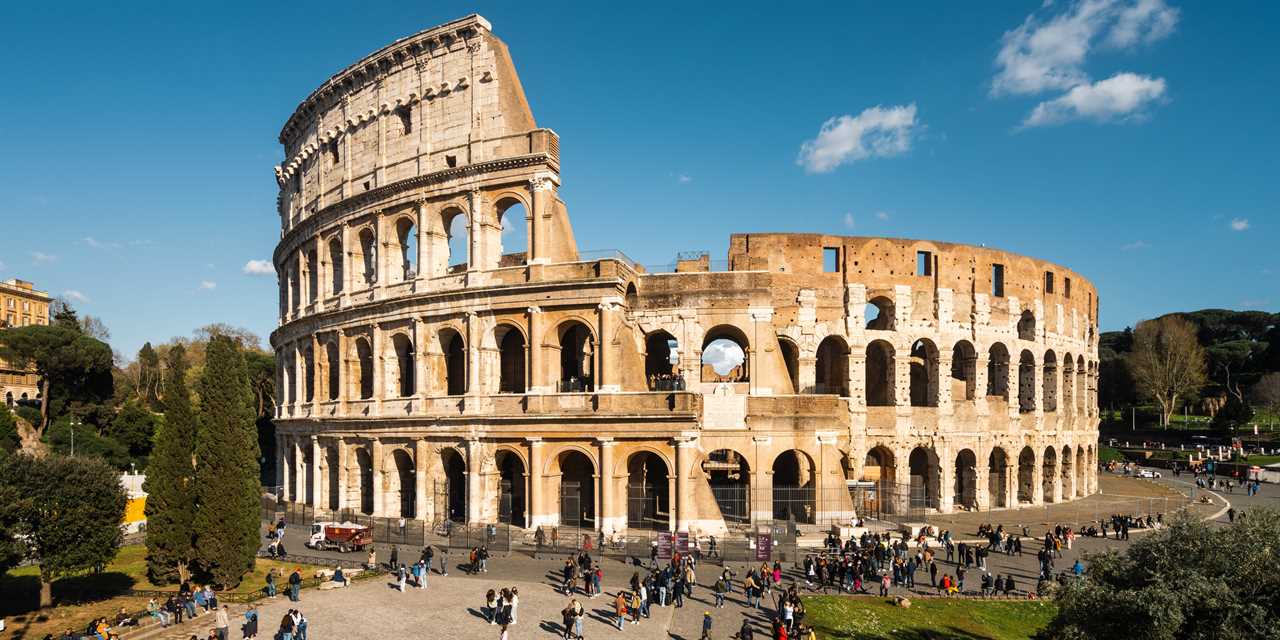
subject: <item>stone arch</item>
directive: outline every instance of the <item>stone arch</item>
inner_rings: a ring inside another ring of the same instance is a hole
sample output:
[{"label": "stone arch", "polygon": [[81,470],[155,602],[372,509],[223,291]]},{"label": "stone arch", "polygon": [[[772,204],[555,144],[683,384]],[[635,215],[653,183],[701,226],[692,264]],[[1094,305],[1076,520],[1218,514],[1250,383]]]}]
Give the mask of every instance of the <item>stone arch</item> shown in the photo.
[{"label": "stone arch", "polygon": [[559,356],[559,365],[558,392],[590,392],[594,390],[596,375],[595,370],[597,343],[595,334],[588,323],[577,319],[568,319],[558,325],[556,331]]},{"label": "stone arch", "polygon": [[991,508],[1005,508],[1010,506],[1007,492],[1008,484],[1009,462],[1008,455],[1002,447],[996,446],[990,452],[988,462],[988,495]]},{"label": "stone arch", "polygon": [[799,376],[799,349],[795,342],[787,337],[779,336],[778,339],[780,351],[784,364],[788,378],[791,384],[792,393],[800,393]]},{"label": "stone arch", "polygon": [[871,500],[864,500],[864,505],[857,505],[869,512],[897,513],[897,498],[900,493],[897,486],[897,462],[893,449],[881,444],[869,449],[865,456],[860,481],[874,484],[875,490]]},{"label": "stone arch", "polygon": [[469,217],[463,210],[453,205],[444,209],[441,213],[441,220],[444,237],[441,249],[443,249],[445,273],[451,273],[466,271],[470,260],[470,238]]},{"label": "stone arch", "polygon": [[876,296],[869,300],[864,307],[864,317],[866,321],[865,330],[883,330],[890,331],[894,330],[896,325],[895,311],[895,305],[892,299],[886,296]]},{"label": "stone arch", "polygon": [[916,509],[927,508],[938,509],[940,505],[941,485],[941,470],[940,461],[934,448],[921,445],[914,448],[909,455],[908,461],[911,481],[911,506]]},{"label": "stone arch", "polygon": [[973,344],[966,340],[960,340],[953,345],[950,376],[951,386],[951,395],[954,400],[964,400],[971,401],[976,399],[977,354]]},{"label": "stone arch", "polygon": [[305,253],[307,277],[307,298],[309,302],[314,304],[320,297],[319,262],[318,260],[317,248],[313,245],[309,245]]},{"label": "stone arch", "polygon": [[325,489],[325,507],[334,511],[339,510],[343,488],[340,483],[339,453],[336,446],[326,444],[322,449],[325,473],[324,483]]},{"label": "stone arch", "polygon": [[957,506],[976,511],[979,507],[977,499],[977,460],[976,455],[971,449],[965,448],[958,453],[955,459],[955,465],[953,469],[953,504]]},{"label": "stone arch", "polygon": [[349,492],[357,498],[354,502],[358,506],[360,513],[371,516],[374,512],[373,489],[373,469],[371,453],[368,447],[357,447],[354,451],[356,473],[349,473]]},{"label": "stone arch", "polygon": [[991,345],[988,354],[987,386],[986,395],[990,397],[999,397],[1007,402],[1009,398],[1009,383],[1010,357],[1008,349],[1004,344],[998,342]]},{"label": "stone arch", "polygon": [[888,342],[884,340],[875,340],[868,344],[866,351],[864,380],[867,406],[893,406],[896,400],[895,358],[894,347]]},{"label": "stone arch", "polygon": [[843,396],[849,396],[849,349],[843,338],[833,335],[823,339],[817,348],[815,363],[815,393]]},{"label": "stone arch", "polygon": [[354,386],[352,395],[362,400],[374,398],[374,366],[373,351],[369,339],[365,336],[359,336],[353,342],[353,363],[356,370],[355,375],[349,376]]},{"label": "stone arch", "polygon": [[638,295],[638,290],[634,282],[629,282],[625,290],[624,301],[625,306],[628,311],[633,312],[638,309],[639,304]]},{"label": "stone arch", "polygon": [[1035,382],[1035,370],[1036,366],[1034,356],[1029,350],[1023,350],[1020,355],[1018,373],[1019,379],[1018,392],[1019,412],[1024,413],[1034,412],[1036,395]]},{"label": "stone arch", "polygon": [[675,386],[674,376],[678,371],[678,344],[675,338],[665,330],[660,329],[645,335],[645,354],[644,359],[645,375],[648,390],[672,390]]},{"label": "stone arch", "polygon": [[1057,453],[1054,447],[1050,446],[1045,449],[1042,461],[1042,500],[1046,503],[1051,503],[1056,501],[1058,482],[1058,474]]},{"label": "stone arch", "polygon": [[1077,356],[1076,373],[1076,396],[1075,400],[1077,412],[1085,414],[1088,395],[1087,376],[1085,361],[1083,355]]},{"label": "stone arch", "polygon": [[392,271],[391,283],[414,280],[419,272],[418,257],[418,232],[416,222],[412,216],[402,215],[395,218],[393,224],[393,240],[395,244],[392,253],[397,258],[398,263]]},{"label": "stone arch", "polygon": [[316,494],[319,489],[316,474],[316,466],[313,462],[313,449],[308,443],[301,447],[299,454],[302,467],[301,477],[296,480],[301,484],[297,495],[302,498],[302,502],[309,504],[316,504]]},{"label": "stone arch", "polygon": [[500,229],[499,238],[499,267],[514,266],[527,263],[528,245],[528,218],[529,206],[524,200],[513,195],[502,195],[495,203],[495,217]]},{"label": "stone arch", "polygon": [[1057,382],[1058,378],[1057,371],[1057,358],[1053,350],[1047,350],[1044,354],[1042,368],[1042,410],[1046,412],[1057,411]]},{"label": "stone arch", "polygon": [[1062,501],[1070,500],[1074,495],[1072,488],[1074,477],[1074,466],[1075,460],[1073,454],[1073,448],[1069,445],[1064,445],[1061,452],[1060,463],[1061,473],[1060,490],[1059,494]]},{"label": "stone arch", "polygon": [[704,334],[700,356],[701,368],[700,379],[704,382],[749,382],[750,344],[745,332],[733,324],[722,324],[713,327]]},{"label": "stone arch", "polygon": [[363,284],[367,287],[373,286],[378,281],[377,249],[376,238],[373,228],[369,226],[365,226],[358,231],[357,236],[358,244],[356,254],[356,262],[361,268],[361,276]]},{"label": "stone arch", "polygon": [[1074,358],[1069,352],[1063,356],[1062,369],[1061,406],[1069,413],[1074,411],[1074,398],[1075,392],[1073,386],[1075,381],[1074,364]]},{"label": "stone arch", "polygon": [[917,407],[938,407],[938,367],[939,357],[937,348],[932,341],[926,338],[920,338],[913,343],[910,356],[910,391],[911,405]]},{"label": "stone arch", "polygon": [[304,401],[309,403],[315,401],[316,373],[316,358],[311,344],[307,343],[302,347]]},{"label": "stone arch", "polygon": [[388,397],[411,397],[416,392],[415,367],[416,354],[414,345],[410,336],[403,332],[395,332],[390,336],[389,343],[392,356],[386,382],[386,392]]},{"label": "stone arch", "polygon": [[342,241],[338,235],[328,241],[329,275],[330,275],[329,290],[329,295],[336,295],[342,293],[345,287],[345,277],[344,270],[345,262]]},{"label": "stone arch", "polygon": [[798,449],[789,449],[777,455],[772,463],[773,489],[773,514],[775,520],[786,520],[794,518],[795,522],[813,524],[816,516],[815,499],[816,475],[816,467],[812,458],[808,453]]},{"label": "stone arch", "polygon": [[443,447],[439,452],[441,466],[444,470],[445,484],[444,491],[440,492],[445,499],[445,514],[444,519],[455,522],[466,522],[468,513],[467,494],[467,465],[463,453],[454,447]]},{"label": "stone arch", "polygon": [[1019,452],[1018,465],[1018,478],[1017,499],[1020,504],[1029,504],[1034,502],[1036,493],[1034,483],[1035,469],[1037,462],[1034,450],[1030,446],[1026,446]]},{"label": "stone arch", "polygon": [[526,362],[527,342],[521,328],[511,323],[500,323],[494,329],[494,337],[498,350],[498,368],[499,372],[498,389],[499,393],[525,393],[527,389],[527,367]]},{"label": "stone arch", "polygon": [[1075,493],[1076,497],[1083,497],[1088,494],[1087,485],[1087,469],[1089,465],[1089,461],[1086,456],[1085,449],[1081,446],[1077,446],[1075,460],[1075,466],[1076,480],[1075,485],[1076,489]]},{"label": "stone arch", "polygon": [[454,327],[445,327],[439,330],[439,340],[443,365],[441,369],[443,373],[443,387],[447,395],[452,396],[465,394],[467,390],[466,347],[462,333]]},{"label": "stone arch", "polygon": [[624,463],[627,482],[627,528],[640,528],[667,531],[671,522],[670,493],[672,475],[671,466],[664,456],[652,450],[643,449],[630,454]]},{"label": "stone arch", "polygon": [[301,298],[300,265],[302,258],[299,257],[290,261],[288,268],[287,275],[290,297],[289,302],[289,306],[295,313],[299,311],[301,307]]},{"label": "stone arch", "polygon": [[583,448],[573,445],[565,445],[553,456],[549,456],[549,470],[547,477],[552,478],[558,505],[560,525],[593,529],[597,521],[595,508],[596,484],[598,465],[593,454]]},{"label": "stone arch", "polygon": [[721,448],[709,452],[700,465],[708,478],[708,482],[725,521],[742,524],[749,523],[751,519],[751,471],[748,457],[733,449]]},{"label": "stone arch", "polygon": [[326,376],[326,395],[328,401],[335,401],[340,398],[341,384],[341,365],[339,349],[336,339],[329,339],[324,344],[324,348]]},{"label": "stone arch", "polygon": [[1023,310],[1020,315],[1017,325],[1018,339],[1025,341],[1034,341],[1036,338],[1036,319],[1031,310]]},{"label": "stone arch", "polygon": [[385,490],[383,498],[384,510],[387,515],[393,514],[406,519],[414,518],[416,514],[416,476],[414,460],[411,453],[403,447],[395,447],[385,455],[384,467],[388,470],[384,479]]},{"label": "stone arch", "polygon": [[513,447],[500,446],[495,449],[495,460],[499,475],[498,484],[498,521],[523,528],[528,527],[527,508],[527,464],[522,453]]}]

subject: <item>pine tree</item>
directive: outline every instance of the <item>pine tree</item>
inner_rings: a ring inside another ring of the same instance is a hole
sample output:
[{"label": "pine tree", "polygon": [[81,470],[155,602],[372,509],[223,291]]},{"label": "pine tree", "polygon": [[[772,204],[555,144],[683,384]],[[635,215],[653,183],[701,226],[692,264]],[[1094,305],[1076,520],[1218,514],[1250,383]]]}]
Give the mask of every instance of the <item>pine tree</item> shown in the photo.
[{"label": "pine tree", "polygon": [[146,540],[148,569],[151,580],[158,583],[188,580],[194,553],[194,537],[195,485],[193,461],[196,433],[196,417],[193,412],[185,379],[187,367],[184,348],[177,344],[168,354],[164,393],[167,400],[165,418],[157,432],[144,486],[148,496],[145,509],[148,525]]},{"label": "pine tree", "polygon": [[214,336],[207,345],[205,366],[197,384],[200,406],[195,448],[196,472],[196,508],[194,522],[197,562],[215,583],[230,588],[238,584],[245,573],[252,569],[259,542],[259,453],[251,391],[245,361],[236,343],[226,336]]},{"label": "pine tree", "polygon": [[159,356],[152,346],[150,342],[146,342],[138,352],[137,361],[139,365],[138,376],[139,398],[150,410],[160,410],[160,404],[159,400],[162,395],[162,383]]}]

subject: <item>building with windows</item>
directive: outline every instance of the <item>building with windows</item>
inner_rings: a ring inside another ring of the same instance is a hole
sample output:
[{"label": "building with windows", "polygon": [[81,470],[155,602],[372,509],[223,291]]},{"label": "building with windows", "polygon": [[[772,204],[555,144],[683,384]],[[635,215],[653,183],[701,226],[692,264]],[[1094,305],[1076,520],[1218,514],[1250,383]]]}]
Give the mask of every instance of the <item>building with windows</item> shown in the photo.
[{"label": "building with windows", "polygon": [[327,510],[430,521],[576,526],[611,532],[640,528],[720,533],[735,525],[785,519],[818,524],[846,520],[854,513],[896,517],[961,509],[1001,509],[1074,499],[1096,491],[1097,293],[1090,282],[1063,266],[992,249],[930,241],[807,234],[733,234],[726,265],[714,265],[706,253],[682,254],[670,268],[644,268],[617,251],[595,256],[579,251],[559,189],[559,138],[536,125],[507,48],[483,18],[473,15],[394,42],[333,76],[303,101],[279,134],[287,160],[276,169],[281,237],[272,259],[279,275],[280,325],[270,338],[279,364],[277,471],[283,499]]},{"label": "building with windows", "polygon": [[[10,327],[17,327],[35,324],[44,325],[49,324],[49,309],[51,298],[46,292],[36,290],[31,282],[15,279],[0,282],[0,330]],[[6,405],[11,407],[22,401],[35,402],[41,398],[38,376],[29,368],[17,367],[0,360],[0,397]]]}]

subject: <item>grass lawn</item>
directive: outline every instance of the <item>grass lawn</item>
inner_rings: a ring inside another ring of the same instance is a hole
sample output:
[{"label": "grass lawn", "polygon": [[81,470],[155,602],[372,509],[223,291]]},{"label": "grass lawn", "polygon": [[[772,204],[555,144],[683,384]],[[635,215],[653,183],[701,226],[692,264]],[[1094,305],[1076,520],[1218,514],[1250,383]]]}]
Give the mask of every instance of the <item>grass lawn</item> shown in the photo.
[{"label": "grass lawn", "polygon": [[[115,559],[100,573],[90,573],[62,578],[53,583],[54,608],[39,612],[39,568],[32,566],[15,568],[0,579],[0,616],[4,616],[9,629],[15,632],[14,638],[40,639],[46,633],[58,634],[66,628],[83,629],[90,619],[100,616],[113,616],[122,606],[131,613],[144,609],[149,598],[130,595],[131,590],[164,590],[177,592],[177,585],[154,586],[146,578],[145,545],[122,546]],[[266,572],[274,568],[286,574],[296,566],[302,566],[304,577],[312,575],[317,567],[258,558],[253,573],[246,576],[239,586],[228,593],[246,595],[264,588]]]},{"label": "grass lawn", "polygon": [[812,596],[804,598],[807,622],[813,625],[819,638],[827,639],[908,640],[960,639],[971,640],[1026,640],[1047,625],[1057,611],[1054,605],[1043,601],[912,598],[910,608],[898,608],[891,599],[867,597]]}]

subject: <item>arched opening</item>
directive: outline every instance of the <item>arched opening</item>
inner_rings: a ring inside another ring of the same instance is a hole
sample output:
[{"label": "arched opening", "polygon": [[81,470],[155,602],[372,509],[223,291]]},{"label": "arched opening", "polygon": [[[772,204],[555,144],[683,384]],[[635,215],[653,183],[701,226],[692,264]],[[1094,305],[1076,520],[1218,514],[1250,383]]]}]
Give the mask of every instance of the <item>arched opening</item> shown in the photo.
[{"label": "arched opening", "polygon": [[868,406],[893,406],[895,402],[895,358],[893,346],[884,340],[876,340],[867,345],[865,367],[866,402]]},{"label": "arched opening", "polygon": [[749,382],[749,371],[747,353],[749,343],[744,333],[734,326],[728,325],[720,325],[709,330],[703,340],[701,360],[701,381],[706,382]]},{"label": "arched opening", "polygon": [[1074,479],[1074,465],[1073,451],[1070,446],[1064,446],[1061,453],[1061,465],[1060,499],[1064,501],[1071,499],[1074,495],[1072,487],[1072,482]]},{"label": "arched opening", "polygon": [[912,345],[910,360],[910,389],[911,405],[917,407],[936,407],[938,403],[938,351],[935,345],[928,339],[919,339]]},{"label": "arched opening", "polygon": [[527,239],[528,219],[526,207],[518,200],[510,198],[498,202],[497,207],[500,230],[500,254],[499,267],[522,265],[527,262]]},{"label": "arched opening", "polygon": [[638,309],[638,292],[634,283],[628,283],[625,294],[624,300],[626,309],[633,312]]},{"label": "arched opening", "polygon": [[1024,413],[1034,412],[1035,408],[1036,389],[1035,384],[1035,370],[1036,366],[1034,357],[1029,350],[1023,350],[1020,355],[1018,374],[1019,384],[1018,388],[1019,412]]},{"label": "arched opening", "polygon": [[398,509],[398,517],[409,518],[414,518],[416,513],[415,468],[411,455],[403,449],[397,449],[392,452],[390,463],[392,467],[391,473],[388,479],[388,489],[384,499],[388,513],[393,508]]},{"label": "arched opening", "polygon": [[848,360],[849,350],[843,339],[837,336],[828,336],[818,345],[815,364],[815,393],[822,394],[832,394],[840,396],[848,396],[849,379],[848,372]]},{"label": "arched opening", "polygon": [[302,304],[301,297],[300,268],[301,257],[290,264],[288,275],[290,295],[290,307],[295,313],[299,311]]},{"label": "arched opening", "polygon": [[895,326],[895,312],[894,303],[890,298],[883,296],[878,296],[871,299],[865,306],[864,310],[867,330],[893,330]]},{"label": "arched opening", "polygon": [[885,446],[876,446],[867,452],[860,481],[871,484],[870,490],[859,506],[863,512],[873,514],[893,514],[898,512],[899,494],[896,485],[896,461],[893,452]]},{"label": "arched opening", "polygon": [[402,136],[411,134],[413,130],[412,115],[411,110],[406,106],[402,105],[395,108],[393,112],[397,118],[399,129],[398,134]]},{"label": "arched opening", "polygon": [[357,375],[355,378],[358,384],[357,395],[360,399],[369,399],[373,397],[374,391],[373,353],[369,341],[363,337],[359,337],[355,342]]},{"label": "arched opening", "polygon": [[454,522],[467,522],[467,489],[466,464],[462,454],[454,448],[445,448],[440,451],[442,463],[445,473],[445,489],[443,493],[446,498],[447,520]]},{"label": "arched opening", "polygon": [[344,290],[344,258],[342,244],[340,238],[335,237],[329,241],[328,246],[330,274],[330,295],[336,295],[340,293]]},{"label": "arched opening", "polygon": [[510,325],[499,325],[495,330],[495,336],[499,349],[499,393],[526,393],[526,344],[523,334],[517,329]]},{"label": "arched opening", "polygon": [[444,213],[444,226],[446,230],[447,252],[447,273],[453,273],[465,271],[469,262],[470,241],[469,236],[469,222],[466,214],[456,209],[452,209]]},{"label": "arched opening", "polygon": [[575,450],[567,450],[559,455],[557,459],[560,474],[559,500],[560,522],[562,526],[589,528],[595,528],[596,519],[595,512],[595,469],[592,460],[582,452]]},{"label": "arched opening", "polygon": [[977,479],[976,456],[971,449],[963,449],[958,454],[955,460],[953,490],[953,502],[955,506],[971,510],[977,510]]},{"label": "arched opening", "polygon": [[748,524],[751,520],[750,468],[746,457],[732,450],[720,449],[711,452],[703,462],[702,467],[707,476],[710,487],[726,523]]},{"label": "arched opening", "polygon": [[1051,503],[1056,501],[1057,495],[1058,476],[1057,461],[1057,453],[1053,447],[1049,447],[1045,449],[1042,465],[1042,495],[1044,503]]},{"label": "arched opening", "polygon": [[647,335],[645,341],[645,376],[649,390],[682,390],[684,386],[683,381],[679,375],[676,366],[679,360],[678,349],[678,344],[675,338],[665,331],[660,330]]},{"label": "arched opening", "polygon": [[1057,362],[1055,353],[1051,350],[1045,352],[1042,368],[1043,372],[1042,379],[1042,403],[1043,411],[1048,412],[1056,411],[1057,407]]},{"label": "arched opening", "polygon": [[590,392],[594,390],[595,370],[595,340],[589,328],[580,322],[570,321],[559,326],[560,374],[558,385],[560,392]]},{"label": "arched opening", "polygon": [[316,365],[314,353],[310,344],[306,344],[302,351],[303,363],[304,401],[309,403],[315,400]]},{"label": "arched opening", "polygon": [[1034,502],[1035,493],[1034,476],[1036,461],[1034,451],[1028,446],[1021,450],[1018,461],[1018,491],[1017,498],[1019,503],[1026,504]]},{"label": "arched opening", "polygon": [[319,266],[316,249],[313,247],[306,252],[307,288],[308,295],[307,299],[309,303],[315,303],[319,298]]},{"label": "arched opening", "polygon": [[1075,382],[1074,359],[1072,355],[1068,353],[1063,358],[1061,401],[1062,406],[1069,412],[1073,411],[1075,406],[1074,401],[1075,392],[1073,387]]},{"label": "arched opening", "polygon": [[445,379],[443,386],[448,396],[463,395],[466,391],[466,353],[463,339],[459,332],[452,329],[445,329],[440,332],[440,340],[444,364],[443,370]]},{"label": "arched opening", "polygon": [[970,342],[961,340],[953,346],[950,376],[951,384],[951,395],[954,400],[965,400],[970,401],[976,399],[976,373],[977,369],[976,350]]},{"label": "arched opening", "polygon": [[377,256],[376,241],[373,231],[369,228],[364,228],[358,233],[359,247],[359,263],[362,269],[362,281],[367,286],[373,286],[377,281]]},{"label": "arched opening", "polygon": [[312,447],[306,446],[301,449],[301,459],[300,461],[302,466],[300,495],[307,504],[315,504],[315,491],[318,489],[315,474],[315,465],[313,464]]},{"label": "arched opening", "polygon": [[991,508],[1005,508],[1009,506],[1007,493],[1008,481],[1008,456],[1002,448],[994,447],[989,455],[988,466],[988,494]]},{"label": "arched opening", "polygon": [[799,380],[799,351],[797,345],[789,339],[783,338],[779,338],[779,344],[780,350],[791,386],[792,393],[800,393]]},{"label": "arched opening", "polygon": [[325,353],[327,373],[327,400],[334,401],[338,400],[340,396],[341,372],[341,366],[338,346],[335,340],[331,340],[325,343]]},{"label": "arched opening", "polygon": [[326,477],[325,482],[326,489],[325,494],[327,508],[334,511],[338,511],[342,489],[340,482],[340,476],[339,457],[337,449],[331,446],[327,446],[322,449],[324,458],[325,470]]},{"label": "arched opening", "polygon": [[779,454],[773,462],[773,503],[774,519],[782,521],[793,520],[798,523],[813,524],[816,516],[815,503],[815,472],[813,463],[809,456],[800,450],[792,449]]},{"label": "arched opening", "polygon": [[356,448],[357,473],[349,475],[355,485],[352,491],[357,497],[356,503],[361,513],[367,515],[372,515],[374,511],[373,490],[373,471],[371,455],[367,447]]},{"label": "arched opening", "polygon": [[1076,497],[1083,497],[1087,495],[1086,477],[1086,470],[1089,466],[1089,462],[1083,447],[1077,447],[1075,461],[1075,466],[1076,480],[1075,484],[1076,490]]},{"label": "arched opening", "polygon": [[294,355],[291,351],[284,354],[279,368],[282,387],[281,395],[285,403],[291,405],[296,402],[296,382],[295,359]]},{"label": "arched opening", "polygon": [[1024,310],[1021,314],[1017,326],[1018,336],[1020,340],[1029,341],[1034,341],[1036,332],[1036,320],[1034,314],[1029,310]]},{"label": "arched opening", "polygon": [[523,460],[516,454],[507,450],[499,450],[496,454],[496,461],[499,472],[498,513],[499,521],[522,529],[528,526],[526,516],[526,471]]},{"label": "arched opening", "polygon": [[395,271],[395,282],[409,281],[416,278],[418,271],[418,242],[416,225],[411,218],[402,217],[395,223],[395,235],[397,243],[396,252],[399,262],[398,267]]},{"label": "arched opening", "polygon": [[627,499],[628,527],[664,531],[669,529],[670,517],[669,492],[669,470],[663,459],[653,452],[643,451],[630,456],[628,462]]},{"label": "arched opening", "polygon": [[391,341],[395,358],[395,366],[393,370],[388,391],[398,397],[408,397],[413,395],[416,391],[414,375],[414,366],[415,350],[412,342],[406,334],[398,333],[392,336]]},{"label": "arched opening", "polygon": [[1085,363],[1083,356],[1078,356],[1076,367],[1076,387],[1077,391],[1075,400],[1077,412],[1081,413],[1085,413],[1086,409],[1086,403],[1088,398],[1087,375]]},{"label": "arched opening", "polygon": [[941,486],[941,477],[938,457],[932,448],[916,447],[909,456],[909,463],[911,483],[911,505],[913,509],[939,508],[939,501]]},{"label": "arched opening", "polygon": [[991,397],[996,397],[1009,401],[1009,369],[1010,359],[1008,349],[1001,343],[995,343],[990,347],[987,374],[987,385],[986,396]]}]

